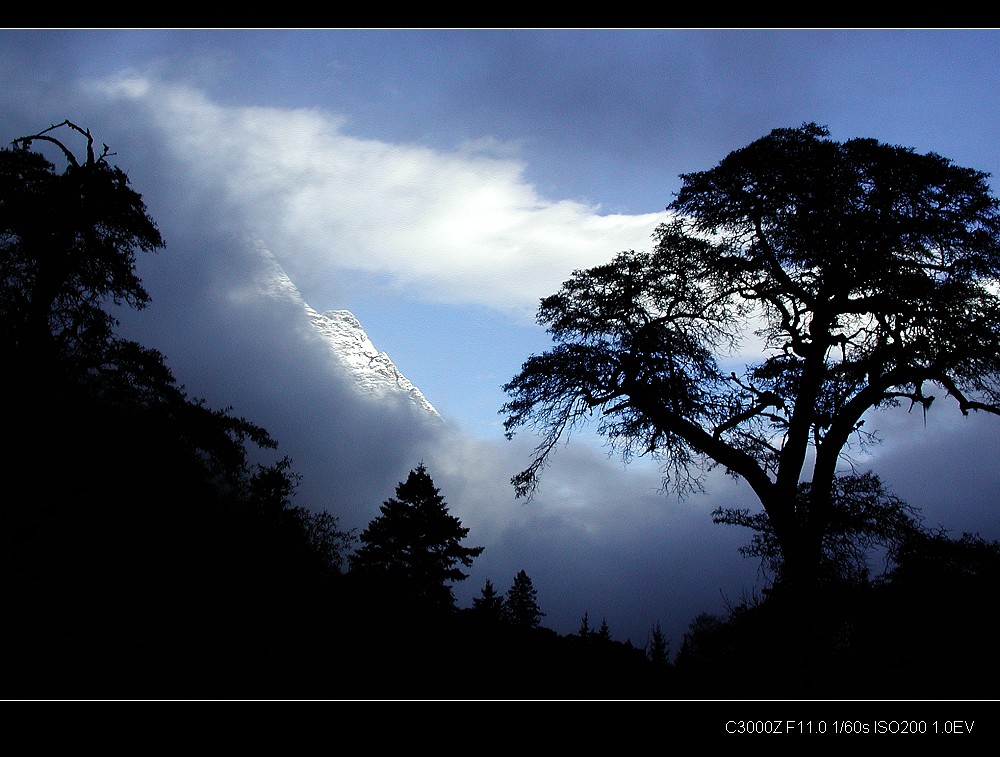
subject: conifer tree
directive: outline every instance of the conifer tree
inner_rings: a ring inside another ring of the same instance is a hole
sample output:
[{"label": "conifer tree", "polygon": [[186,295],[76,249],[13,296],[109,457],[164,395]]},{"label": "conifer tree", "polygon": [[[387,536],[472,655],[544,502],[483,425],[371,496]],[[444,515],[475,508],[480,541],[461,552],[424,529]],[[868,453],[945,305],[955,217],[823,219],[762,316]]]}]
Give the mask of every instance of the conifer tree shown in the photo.
[{"label": "conifer tree", "polygon": [[505,602],[506,618],[512,625],[532,628],[539,627],[540,619],[546,614],[541,611],[537,602],[537,592],[534,588],[531,579],[523,569],[515,576],[512,586],[506,593]]},{"label": "conifer tree", "polygon": [[474,610],[483,617],[491,621],[499,622],[503,620],[505,608],[504,597],[497,593],[490,579],[488,579],[481,591],[481,596],[474,598],[473,603]]},{"label": "conifer tree", "polygon": [[362,545],[351,558],[351,571],[357,575],[377,578],[383,587],[425,607],[452,609],[455,604],[451,584],[469,577],[458,566],[470,567],[473,559],[482,553],[484,547],[464,547],[461,542],[469,532],[457,517],[450,515],[444,499],[422,463],[396,488],[396,496],[384,502],[380,509],[381,515],[372,520],[359,538]]},{"label": "conifer tree", "polygon": [[611,642],[611,637],[609,627],[606,619],[602,618],[601,626],[600,624],[597,634],[598,639],[604,642]]},{"label": "conifer tree", "polygon": [[669,643],[664,636],[659,621],[657,621],[652,628],[650,635],[650,640],[647,646],[647,655],[650,661],[656,665],[667,665],[669,656]]}]

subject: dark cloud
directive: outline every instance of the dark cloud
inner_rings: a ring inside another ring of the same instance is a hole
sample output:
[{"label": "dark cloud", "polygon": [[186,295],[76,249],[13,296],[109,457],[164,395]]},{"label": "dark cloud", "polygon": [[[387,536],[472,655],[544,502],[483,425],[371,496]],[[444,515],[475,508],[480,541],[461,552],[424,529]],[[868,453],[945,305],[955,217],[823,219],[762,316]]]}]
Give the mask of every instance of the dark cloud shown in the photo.
[{"label": "dark cloud", "polygon": [[[524,433],[511,442],[424,420],[407,405],[376,404],[357,393],[312,335],[299,302],[262,293],[260,283],[268,264],[245,227],[248,213],[208,183],[194,182],[145,109],[133,102],[104,100],[83,94],[78,78],[169,52],[163,39],[124,37],[110,63],[84,34],[7,32],[0,34],[0,114],[6,141],[70,117],[111,146],[162,230],[168,248],[140,260],[140,273],[154,299],[147,311],[122,314],[125,333],[163,352],[189,393],[267,427],[302,476],[299,503],[338,514],[345,528],[363,528],[410,470],[423,460],[454,513],[470,528],[469,543],[487,547],[456,594],[467,605],[488,577],[502,590],[522,568],[531,576],[549,627],[574,632],[585,610],[595,626],[606,617],[615,636],[641,645],[657,620],[677,647],[687,622],[701,611],[720,611],[758,586],[757,566],[736,553],[750,534],[710,523],[714,507],[755,507],[745,486],[713,474],[709,494],[681,501],[659,491],[659,473],[644,461],[626,468],[585,434],[557,454],[534,501],[515,501],[509,478],[528,463],[535,439]],[[890,81],[873,47],[883,36],[856,38],[848,49],[869,51],[863,59],[844,59],[839,34],[599,34],[567,39],[559,36],[421,33],[405,38],[385,57],[385,45],[351,46],[364,33],[334,35],[328,49],[309,36],[309,61],[324,60],[327,84],[310,83],[303,100],[351,105],[350,127],[371,138],[408,139],[444,148],[484,136],[524,141],[529,175],[547,197],[588,197],[643,213],[664,206],[679,171],[701,170],[768,130],[812,118],[851,131],[834,137],[876,136],[940,151],[988,171],[996,158],[984,145],[997,119],[964,89],[961,125],[926,103],[912,108],[933,120],[897,123],[887,104],[866,100],[863,86]],[[895,492],[920,508],[929,522],[996,538],[998,419],[979,416],[964,418],[943,399],[926,418],[901,410],[868,419],[886,441],[857,464],[874,468]],[[250,40],[269,46],[270,34],[250,37],[199,35],[179,47],[207,58],[219,51],[210,85],[238,104],[269,101],[263,90],[230,88]],[[912,104],[929,69],[913,67],[913,49],[893,37],[895,57],[908,73]],[[357,291],[356,281],[326,282],[321,309],[352,306],[337,295]],[[944,60],[936,90],[959,78],[959,64]],[[420,294],[410,288],[392,311],[393,318],[417,317],[404,303]],[[996,63],[975,55],[975,80]],[[291,82],[296,69],[273,70],[272,81]],[[947,134],[974,135],[976,142],[949,145]],[[429,39],[437,43],[427,68],[421,68]],[[260,59],[286,51],[285,38]],[[457,119],[447,126],[433,121],[443,113]],[[430,402],[444,407],[453,400],[428,395]],[[479,344],[469,354],[481,358],[490,350]],[[450,66],[450,56],[461,56],[468,66]],[[160,69],[179,72],[179,58]],[[949,36],[952,53],[963,39]],[[295,241],[286,229],[281,244]],[[467,323],[462,338],[475,338]]]}]

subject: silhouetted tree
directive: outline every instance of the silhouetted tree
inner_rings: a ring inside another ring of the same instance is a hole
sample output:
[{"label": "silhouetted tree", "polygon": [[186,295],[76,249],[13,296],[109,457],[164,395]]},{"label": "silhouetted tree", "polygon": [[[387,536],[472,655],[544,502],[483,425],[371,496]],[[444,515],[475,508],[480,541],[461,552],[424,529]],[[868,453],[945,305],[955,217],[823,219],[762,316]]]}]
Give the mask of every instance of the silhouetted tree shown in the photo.
[{"label": "silhouetted tree", "polygon": [[650,631],[650,638],[646,648],[646,653],[649,660],[656,665],[666,665],[669,661],[669,643],[664,636],[658,620]]},{"label": "silhouetted tree", "polygon": [[464,580],[468,577],[458,566],[471,566],[473,559],[482,553],[484,547],[465,547],[461,543],[469,532],[457,517],[450,515],[444,499],[422,463],[396,487],[396,496],[385,501],[380,508],[381,515],[372,520],[360,535],[361,546],[350,559],[350,571],[364,577],[373,577],[395,592],[401,592],[412,601],[427,607],[452,609],[454,602],[451,583]]},{"label": "silhouetted tree", "polygon": [[905,696],[956,697],[978,698],[990,696],[1000,671],[1000,650],[996,644],[995,598],[1000,592],[1000,541],[985,539],[977,534],[965,533],[955,539],[942,530],[915,533],[901,542],[893,552],[894,568],[873,593],[866,622],[868,634],[859,629],[857,642],[859,666],[870,669],[880,666],[907,671],[911,686],[899,688]]},{"label": "silhouetted tree", "polygon": [[[11,149],[0,150],[0,332],[11,370],[26,382],[42,381],[46,386],[62,372],[77,376],[107,370],[106,360],[118,346],[113,331],[118,321],[104,308],[110,304],[144,308],[150,299],[135,271],[136,251],[152,252],[164,243],[139,194],[131,189],[126,174],[108,162],[109,149],[96,154],[92,134],[67,120],[39,133],[14,140]],[[87,155],[82,161],[53,133],[64,127],[84,137]],[[67,162],[61,173],[44,155],[31,149],[37,143],[52,144]],[[116,359],[145,357],[143,352],[134,348],[113,355]]]},{"label": "silhouetted tree", "polygon": [[[247,441],[268,448],[276,446],[264,429],[222,411],[206,410],[202,402],[188,398],[157,351],[119,337],[114,331],[119,321],[106,309],[113,304],[143,309],[150,299],[135,269],[137,252],[153,252],[165,245],[139,194],[130,188],[126,174],[107,160],[112,154],[106,144],[98,155],[90,132],[67,120],[39,133],[13,140],[12,148],[0,150],[0,347],[7,365],[0,378],[6,391],[18,396],[35,414],[31,423],[47,435],[46,424],[64,424],[99,403],[108,420],[142,410],[144,424],[168,423],[185,435],[185,443],[200,453],[215,476],[236,470],[243,476]],[[55,133],[64,128],[85,139],[85,158],[81,160]],[[63,172],[34,148],[38,143],[50,145],[66,160]]]},{"label": "silhouetted tree", "polygon": [[[0,151],[0,390],[21,411],[4,416],[9,446],[2,462],[5,501],[0,511],[0,599],[11,619],[4,637],[29,664],[5,667],[4,686],[55,685],[44,696],[106,695],[105,684],[143,696],[174,696],[167,680],[235,685],[244,670],[258,670],[288,626],[306,620],[314,627],[324,585],[339,557],[330,550],[336,539],[335,524],[290,505],[296,481],[288,461],[251,465],[251,448],[272,449],[277,445],[264,428],[188,397],[158,352],[117,336],[110,306],[144,307],[150,299],[135,270],[137,252],[152,252],[164,242],[123,171],[109,163],[110,150],[95,151],[92,134],[67,120]],[[85,157],[79,158],[67,145],[70,138],[83,139]],[[53,152],[63,171],[37,150],[43,146]],[[283,649],[284,669],[291,668],[291,649]],[[32,689],[4,690],[22,697]]]},{"label": "silhouetted tree", "polygon": [[[276,444],[263,428],[188,398],[158,352],[117,336],[117,321],[106,309],[113,304],[144,308],[150,299],[136,272],[136,252],[153,252],[164,244],[140,197],[122,170],[110,164],[108,147],[97,153],[90,132],[66,120],[39,133],[14,140],[12,148],[0,150],[0,348],[6,364],[0,378],[6,396],[15,397],[26,411],[11,418],[8,434],[18,440],[16,457],[8,461],[14,469],[29,471],[50,461],[53,438],[76,451],[65,460],[80,476],[93,475],[85,466],[98,459],[108,485],[120,476],[119,487],[142,482],[131,469],[146,469],[133,458],[139,455],[177,464],[174,480],[184,479],[183,469],[228,491],[237,490],[248,478],[246,443],[272,449]],[[47,485],[60,484],[47,475],[34,480],[26,475],[17,478],[27,486],[23,496],[43,496]],[[55,134],[60,128],[85,139],[85,157],[81,159]],[[62,171],[34,148],[41,144],[51,146],[66,164]],[[106,467],[116,466],[112,477]]]},{"label": "silhouetted tree", "polygon": [[602,618],[602,621],[596,634],[597,639],[602,642],[609,642],[612,640],[607,620]]},{"label": "silhouetted tree", "polygon": [[297,571],[301,580],[329,578],[340,575],[349,549],[355,537],[353,533],[340,530],[338,519],[327,511],[313,512],[302,507],[293,506],[292,500],[300,478],[291,471],[291,460],[287,456],[271,466],[258,465],[248,477],[244,492],[238,500],[238,507],[244,511],[246,521],[253,529],[253,540],[257,560],[271,576],[269,580],[285,572],[291,581],[297,577],[290,571]]},{"label": "silhouetted tree", "polygon": [[338,576],[344,571],[348,555],[356,538],[354,531],[345,531],[339,528],[339,519],[327,511],[314,512],[303,508],[294,508],[302,526],[311,552],[325,571]]},{"label": "silhouetted tree", "polygon": [[679,667],[687,667],[702,668],[709,664],[715,665],[720,654],[719,649],[725,651],[727,646],[724,642],[720,642],[716,640],[723,635],[727,628],[727,620],[715,614],[705,612],[701,612],[689,623],[688,628],[683,637],[676,661]]},{"label": "silhouetted tree", "polygon": [[[691,622],[673,667],[685,673],[690,695],[715,697],[856,698],[870,695],[872,681],[878,681],[879,696],[887,698],[987,697],[1000,668],[1000,654],[996,646],[993,600],[1000,586],[1000,544],[967,533],[955,540],[942,531],[911,530],[888,548],[894,568],[870,583],[824,592],[824,604],[816,610],[816,627],[808,645],[802,645],[798,608],[777,595],[761,601],[748,600],[729,607],[725,617],[702,613]],[[768,676],[758,675],[766,660]]]},{"label": "silhouetted tree", "polygon": [[545,614],[541,611],[537,601],[537,592],[534,588],[531,579],[523,569],[517,573],[511,586],[506,594],[504,603],[506,620],[513,625],[523,627],[534,628],[539,626],[540,620]]},{"label": "silhouetted tree", "polygon": [[491,580],[487,579],[486,583],[481,590],[480,596],[473,599],[473,606],[474,610],[487,620],[495,622],[501,622],[504,618],[505,606],[504,601],[504,597],[496,592]]},{"label": "silhouetted tree", "polygon": [[980,534],[964,533],[957,539],[951,537],[943,530],[914,530],[893,544],[891,556],[895,565],[888,575],[889,580],[898,585],[912,586],[916,590],[929,585],[944,586],[981,582],[980,587],[990,583],[1000,587],[1000,541],[984,539]]},{"label": "silhouetted tree", "polygon": [[[597,413],[600,432],[625,456],[649,454],[663,461],[665,483],[682,493],[700,489],[706,468],[718,465],[746,480],[762,504],[783,559],[783,580],[811,591],[819,577],[825,537],[834,521],[833,488],[843,450],[853,440],[865,444],[864,416],[870,410],[908,402],[928,412],[937,388],[953,399],[961,412],[1000,412],[1000,297],[994,285],[1000,275],[1000,211],[983,172],[960,167],[940,156],[864,139],[835,142],[825,127],[809,123],[795,129],[779,129],[726,157],[712,170],[682,175],[682,189],[668,208],[679,215],[656,230],[652,252],[622,252],[608,264],[574,273],[558,293],[542,300],[538,315],[557,343],[550,351],[529,358],[505,389],[512,399],[503,406],[508,436],[525,424],[539,427],[544,437],[529,468],[512,479],[519,496],[532,493],[540,470],[564,434]],[[725,365],[753,333],[763,340],[761,359],[737,373]]]},{"label": "silhouetted tree", "polygon": [[[870,559],[874,550],[881,549],[886,556],[894,554],[902,543],[908,543],[923,530],[916,510],[886,490],[880,479],[871,472],[838,476],[835,480],[830,500],[830,514],[824,535],[819,578],[825,582],[838,582],[854,585],[866,583],[870,578]],[[759,558],[772,577],[780,577],[783,570],[783,555],[769,518],[762,512],[752,514],[746,509],[719,509],[713,512],[713,522],[746,527],[755,532],[750,544],[739,551],[746,556]],[[798,488],[797,514],[803,519],[808,517],[811,485],[803,482]]]},{"label": "silhouetted tree", "polygon": [[578,634],[581,638],[587,639],[593,632],[589,623],[589,612],[585,611],[581,621],[581,625]]}]

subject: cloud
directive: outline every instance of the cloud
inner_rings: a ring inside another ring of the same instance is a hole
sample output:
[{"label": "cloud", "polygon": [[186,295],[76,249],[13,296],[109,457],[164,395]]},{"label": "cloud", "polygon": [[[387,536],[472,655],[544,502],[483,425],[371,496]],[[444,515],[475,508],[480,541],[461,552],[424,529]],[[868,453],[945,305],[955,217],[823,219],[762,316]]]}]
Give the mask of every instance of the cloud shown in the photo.
[{"label": "cloud", "polygon": [[753,567],[737,556],[738,535],[711,524],[709,513],[716,500],[700,498],[681,503],[659,494],[660,472],[644,461],[627,467],[581,434],[557,454],[533,502],[515,500],[510,477],[528,464],[536,440],[527,432],[511,441],[472,438],[451,424],[425,423],[412,407],[372,402],[356,391],[311,332],[305,314],[306,298],[289,282],[275,279],[269,245],[228,228],[225,205],[203,204],[196,218],[190,218],[182,180],[167,162],[147,178],[157,197],[169,246],[161,255],[143,257],[140,270],[154,297],[147,311],[122,313],[125,334],[160,350],[192,394],[206,399],[211,407],[227,407],[269,430],[301,478],[295,502],[314,510],[330,510],[346,529],[363,529],[411,468],[423,461],[452,510],[470,530],[468,544],[487,547],[472,567],[470,579],[455,588],[460,606],[468,606],[488,577],[504,590],[518,570],[527,570],[540,594],[547,625],[564,633],[575,631],[584,610],[598,621],[606,615],[615,637],[641,643],[656,619],[678,640],[691,616],[702,610],[721,610],[721,591],[733,598],[752,580]]},{"label": "cloud", "polygon": [[[72,93],[58,76],[20,68],[18,95],[0,104],[17,136],[69,117],[86,125],[115,149],[168,241],[165,253],[140,260],[140,274],[154,298],[150,309],[126,318],[127,333],[162,351],[190,392],[267,427],[303,477],[297,502],[336,513],[346,527],[364,526],[411,468],[423,459],[452,509],[471,530],[469,541],[488,547],[457,594],[465,605],[489,577],[503,590],[520,568],[532,575],[549,626],[568,633],[588,610],[593,625],[606,615],[614,635],[641,643],[652,622],[663,620],[677,647],[684,624],[702,610],[716,611],[754,582],[756,565],[735,553],[750,534],[710,523],[713,507],[754,507],[754,499],[737,482],[713,478],[709,495],[679,502],[658,492],[659,473],[645,462],[626,468],[582,434],[556,456],[533,503],[515,502],[508,478],[527,464],[534,441],[528,433],[510,442],[469,438],[451,428],[425,428],[400,407],[367,403],[331,367],[328,355],[309,338],[302,301],[320,309],[343,306],[343,291],[362,284],[433,301],[477,305],[517,316],[531,316],[538,298],[556,291],[572,270],[606,262],[618,249],[648,249],[652,229],[666,216],[604,214],[593,204],[543,197],[528,180],[516,145],[484,137],[460,143],[451,151],[364,139],[348,133],[349,121],[328,110],[221,105],[195,89],[140,74],[105,79]],[[927,429],[914,427],[912,415],[886,414],[870,419],[887,441],[869,460],[893,489],[949,528],[982,528],[995,539],[996,478],[991,468],[997,449],[996,419],[962,419],[952,407],[935,407]],[[292,278],[303,300],[261,291],[262,258],[256,240],[262,240]]]},{"label": "cloud", "polygon": [[606,617],[614,637],[641,645],[657,620],[677,648],[689,621],[701,611],[723,613],[727,601],[735,604],[760,584],[756,562],[741,558],[737,549],[749,540],[749,532],[712,524],[710,513],[714,507],[754,507],[754,498],[748,487],[717,472],[711,479],[712,494],[683,500],[662,494],[660,473],[653,461],[639,460],[627,466],[598,446],[579,440],[558,450],[557,461],[545,471],[539,491],[531,501],[515,500],[508,478],[526,465],[535,440],[517,437],[510,443],[471,439],[442,429],[424,460],[453,513],[471,528],[468,544],[487,547],[469,571],[471,578],[455,587],[460,606],[469,606],[488,578],[500,592],[507,589],[518,570],[526,570],[539,594],[545,625],[565,633],[575,632],[585,611],[595,627]]},{"label": "cloud", "polygon": [[344,131],[345,120],[325,110],[222,106],[195,89],[146,77],[121,75],[92,85],[93,89],[111,102],[142,108],[162,134],[174,162],[195,191],[207,191],[252,233],[264,236],[281,263],[309,300],[329,298],[332,284],[346,271],[370,273],[433,302],[482,305],[523,316],[533,314],[539,298],[556,290],[571,270],[601,263],[617,250],[648,248],[653,230],[667,214],[602,214],[599,207],[574,201],[545,199],[524,178],[524,166],[487,135],[446,152],[409,144],[393,144],[352,136]]}]

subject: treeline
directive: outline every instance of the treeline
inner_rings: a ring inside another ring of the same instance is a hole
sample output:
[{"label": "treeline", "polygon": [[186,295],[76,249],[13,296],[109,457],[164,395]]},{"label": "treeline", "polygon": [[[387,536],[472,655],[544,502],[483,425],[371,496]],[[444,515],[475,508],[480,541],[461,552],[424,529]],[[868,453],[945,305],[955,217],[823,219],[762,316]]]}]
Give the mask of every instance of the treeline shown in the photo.
[{"label": "treeline", "polygon": [[[142,308],[150,300],[135,272],[135,255],[162,247],[163,239],[125,174],[96,149],[91,133],[67,121],[0,150],[0,386],[5,399],[0,584],[4,621],[0,697],[11,699],[480,699],[565,699],[968,696],[991,685],[998,667],[991,608],[1000,582],[1000,545],[967,535],[958,540],[916,527],[902,503],[884,498],[875,481],[851,482],[862,515],[847,522],[825,548],[830,578],[807,610],[775,589],[720,616],[699,615],[677,647],[655,625],[642,648],[613,640],[605,620],[594,629],[586,612],[576,634],[560,635],[547,628],[531,578],[520,570],[503,593],[489,579],[470,608],[456,608],[452,587],[484,549],[466,544],[470,532],[451,513],[425,466],[418,464],[361,534],[344,532],[333,515],[293,505],[297,476],[285,457],[263,465],[257,453],[277,448],[266,430],[228,410],[212,410],[177,384],[160,353],[117,336],[109,303]],[[871,578],[856,558],[892,517],[894,570]],[[747,552],[780,572],[780,556],[766,522],[732,511],[717,519],[752,528],[757,536]],[[55,149],[65,165],[61,171],[35,147],[41,142]],[[66,132],[86,143],[81,159],[61,139]],[[875,497],[879,518],[870,519],[858,492]]]},{"label": "treeline", "polygon": [[[549,647],[556,636],[542,627],[531,579],[519,572],[507,596],[467,611],[456,608],[451,586],[483,548],[462,545],[468,531],[452,516],[423,465],[416,467],[361,535],[343,532],[335,516],[293,505],[297,476],[285,457],[268,464],[252,463],[277,446],[266,430],[228,410],[212,410],[178,384],[159,352],[119,337],[109,304],[143,308],[150,299],[135,271],[136,255],[163,247],[163,238],[124,172],[111,164],[87,130],[67,121],[0,150],[0,389],[6,402],[0,586],[4,623],[0,698],[298,698],[534,696],[535,687],[495,688],[516,659],[465,689],[451,686],[460,669],[499,654],[495,644],[505,637],[529,660],[526,644]],[[50,147],[65,166],[60,170],[38,147]],[[85,143],[83,157],[69,148],[67,136]],[[559,657],[547,651],[536,663]]]}]

